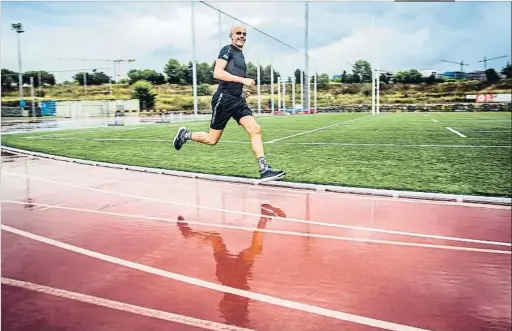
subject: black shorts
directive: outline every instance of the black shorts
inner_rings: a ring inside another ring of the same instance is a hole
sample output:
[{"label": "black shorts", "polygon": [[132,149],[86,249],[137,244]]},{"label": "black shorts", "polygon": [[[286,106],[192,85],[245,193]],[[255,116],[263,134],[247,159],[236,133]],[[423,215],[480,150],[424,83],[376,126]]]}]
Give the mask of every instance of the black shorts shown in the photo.
[{"label": "black shorts", "polygon": [[240,123],[240,118],[247,116],[252,116],[252,112],[243,97],[236,97],[226,93],[217,91],[212,98],[212,115],[210,128],[216,130],[223,130],[226,126],[231,117],[236,120],[239,125]]}]

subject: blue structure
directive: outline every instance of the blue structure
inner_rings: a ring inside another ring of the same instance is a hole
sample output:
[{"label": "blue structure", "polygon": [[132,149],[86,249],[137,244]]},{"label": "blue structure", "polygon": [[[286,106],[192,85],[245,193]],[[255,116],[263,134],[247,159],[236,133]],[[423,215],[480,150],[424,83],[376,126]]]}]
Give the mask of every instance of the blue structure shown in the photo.
[{"label": "blue structure", "polygon": [[466,78],[466,73],[459,71],[448,71],[443,73],[443,77],[449,79],[461,80]]},{"label": "blue structure", "polygon": [[42,101],[40,102],[41,114],[43,116],[56,116],[56,101],[48,100],[50,101]]}]

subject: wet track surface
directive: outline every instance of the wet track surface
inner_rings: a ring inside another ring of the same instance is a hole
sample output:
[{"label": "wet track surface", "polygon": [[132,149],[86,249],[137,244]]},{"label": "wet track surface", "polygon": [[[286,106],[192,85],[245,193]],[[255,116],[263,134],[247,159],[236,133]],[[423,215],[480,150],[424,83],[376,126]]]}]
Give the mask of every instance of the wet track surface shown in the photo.
[{"label": "wet track surface", "polygon": [[511,330],[511,208],[502,206],[487,206],[363,197],[214,182],[88,166],[33,157],[2,154],[2,330],[229,330],[251,329],[256,330]]}]

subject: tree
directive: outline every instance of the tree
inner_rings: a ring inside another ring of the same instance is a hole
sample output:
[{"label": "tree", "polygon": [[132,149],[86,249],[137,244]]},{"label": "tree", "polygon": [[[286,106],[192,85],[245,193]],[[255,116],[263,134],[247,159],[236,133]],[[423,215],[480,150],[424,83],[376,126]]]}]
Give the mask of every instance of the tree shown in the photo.
[{"label": "tree", "polygon": [[200,84],[213,84],[214,80],[213,75],[213,68],[207,63],[206,62],[202,63],[196,64],[197,76],[197,83]]},{"label": "tree", "polygon": [[150,109],[154,108],[156,95],[152,90],[152,85],[149,81],[140,80],[132,85],[132,98],[139,100],[139,104],[142,109]]},{"label": "tree", "polygon": [[255,80],[256,82],[257,76],[257,67],[253,64],[250,61],[247,65],[247,76],[250,78]]},{"label": "tree", "polygon": [[46,85],[55,85],[56,81],[54,75],[49,73],[45,71],[28,71],[24,73],[23,74],[23,83],[26,84],[30,84],[30,77],[34,77],[34,87],[38,88],[40,84],[39,81],[39,75],[41,78],[41,84]]},{"label": "tree", "polygon": [[261,72],[261,83],[264,84],[270,84],[271,82],[271,67],[272,66],[268,65],[267,66],[263,68],[263,67],[260,68]]},{"label": "tree", "polygon": [[405,83],[406,76],[404,71],[400,71],[396,72],[393,78],[393,82],[396,83]]},{"label": "tree", "polygon": [[[355,74],[349,75],[349,77],[348,78],[350,83],[361,83],[361,78],[359,74],[353,73]],[[370,81],[371,83],[371,78]]]},{"label": "tree", "polygon": [[328,74],[324,73],[323,73],[319,75],[317,79],[317,87],[322,89],[327,87],[329,83],[329,79],[330,81]]},{"label": "tree", "polygon": [[155,85],[160,85],[165,83],[165,78],[163,74],[159,73],[158,73],[154,70],[147,69],[141,70],[134,69],[129,71],[127,75],[130,79],[129,83],[132,84],[140,80],[145,80]]},{"label": "tree", "polygon": [[18,83],[18,77],[16,72],[6,69],[1,69],[1,88],[6,91],[13,90],[16,88],[12,85],[14,85]]},{"label": "tree", "polygon": [[389,84],[391,79],[390,76],[384,73],[381,73],[379,77],[380,82],[382,82],[386,84]]},{"label": "tree", "polygon": [[494,69],[490,68],[485,71],[486,75],[487,82],[491,83],[495,83],[499,81],[500,79],[499,75],[497,73]]},{"label": "tree", "polygon": [[96,70],[93,70],[93,72],[92,79],[95,85],[97,85],[106,84],[110,82],[110,80],[109,76],[102,72],[96,72]]},{"label": "tree", "polygon": [[347,75],[347,72],[344,70],[341,76],[341,83],[349,83]]},{"label": "tree", "polygon": [[410,69],[412,70],[405,71],[404,74],[404,83],[413,84],[420,84],[423,80],[423,78],[420,72],[419,71],[415,69]]},{"label": "tree", "polygon": [[501,74],[506,76],[508,78],[512,78],[512,64],[508,63],[507,64],[501,71]]},{"label": "tree", "polygon": [[431,85],[435,84],[436,80],[435,76],[436,75],[432,74],[430,76],[425,79],[425,83],[429,85]]},{"label": "tree", "polygon": [[212,94],[211,92],[210,85],[206,84],[199,84],[197,88],[197,95],[200,96],[207,96]]},{"label": "tree", "polygon": [[165,66],[164,71],[167,76],[167,79],[168,83],[173,84],[185,84],[187,72],[187,68],[181,64],[178,60],[174,59],[170,59],[168,63]]},{"label": "tree", "polygon": [[294,73],[295,80],[295,84],[300,84],[301,80],[301,71],[302,73],[302,78],[304,82],[305,74],[301,69],[296,69]]},{"label": "tree", "polygon": [[357,82],[361,82],[366,83],[371,82],[372,76],[372,71],[371,66],[369,62],[365,60],[358,60],[354,63],[353,68],[353,75],[359,77],[359,81]]}]

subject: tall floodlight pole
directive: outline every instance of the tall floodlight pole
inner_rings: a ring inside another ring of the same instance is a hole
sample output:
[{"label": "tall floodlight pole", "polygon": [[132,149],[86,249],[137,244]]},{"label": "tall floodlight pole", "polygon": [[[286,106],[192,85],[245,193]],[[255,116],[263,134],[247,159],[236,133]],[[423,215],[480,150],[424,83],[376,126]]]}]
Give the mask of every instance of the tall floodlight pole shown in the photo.
[{"label": "tall floodlight pole", "polygon": [[377,59],[376,64],[377,68],[376,73],[376,113],[380,115],[380,39],[376,37],[376,43],[375,43],[377,48],[376,53]]},{"label": "tall floodlight pole", "polygon": [[315,67],[314,84],[314,108],[318,113],[317,102],[317,79],[318,72],[316,58],[314,62],[315,63]]},{"label": "tall floodlight pole", "polygon": [[18,63],[18,75],[19,85],[20,103],[20,107],[22,111],[24,109],[23,102],[24,95],[23,94],[23,83],[22,66],[21,47],[20,34],[24,32],[23,27],[21,23],[14,23],[11,25],[13,32],[14,30],[17,34],[17,41]]},{"label": "tall floodlight pole", "polygon": [[286,107],[286,100],[285,102],[286,94],[286,80],[283,80],[282,85],[282,108],[285,109]]},{"label": "tall floodlight pole", "polygon": [[305,3],[305,67],[304,88],[304,92],[306,100],[305,101],[305,107],[306,105],[309,110],[311,106],[310,103],[310,96],[309,92],[310,88],[309,67],[308,48],[308,40],[309,18],[309,3],[307,0]]},{"label": "tall floodlight pole", "polygon": [[36,116],[35,107],[35,98],[34,81],[34,77],[31,76],[30,79],[30,83],[31,99],[31,103],[32,115],[35,119]]},{"label": "tall floodlight pole", "polygon": [[39,70],[38,75],[38,82],[39,96],[42,97],[42,83],[43,85],[42,80],[41,73]]},{"label": "tall floodlight pole", "polygon": [[193,73],[193,88],[194,108],[194,114],[197,118],[198,110],[197,85],[196,59],[196,55],[195,34],[195,3],[193,0],[191,3],[191,8],[192,40],[192,48],[193,62],[192,60],[193,67],[192,65]]},{"label": "tall floodlight pole", "polygon": [[218,15],[218,26],[219,42],[219,51],[222,47],[222,35],[221,31],[222,31],[221,17],[221,13],[219,10]]},{"label": "tall floodlight pole", "polygon": [[274,99],[274,68],[272,63],[271,65],[271,70],[270,74],[271,84],[271,114],[273,115],[275,114],[274,111],[275,104]]},{"label": "tall floodlight pole", "polygon": [[295,76],[291,85],[292,87],[292,108],[294,108],[296,103],[295,94],[295,86],[296,82],[295,81]]},{"label": "tall floodlight pole", "polygon": [[303,109],[305,109],[304,96],[304,76],[305,72],[302,70],[300,70],[300,86],[301,104]]},{"label": "tall floodlight pole", "polygon": [[260,66],[260,62],[258,59],[257,68],[257,90],[258,114],[261,114],[261,79]]},{"label": "tall floodlight pole", "polygon": [[[375,61],[372,61],[372,73],[371,77],[372,81],[372,115],[376,115],[376,110],[375,106],[376,106],[375,100],[376,84],[375,78],[376,74],[376,70],[377,70]],[[372,38],[375,42],[375,20],[372,16]]]},{"label": "tall floodlight pole", "polygon": [[281,86],[280,85],[281,79],[279,76],[277,79],[277,95],[278,97],[277,110],[281,109],[281,89],[280,91]]}]

